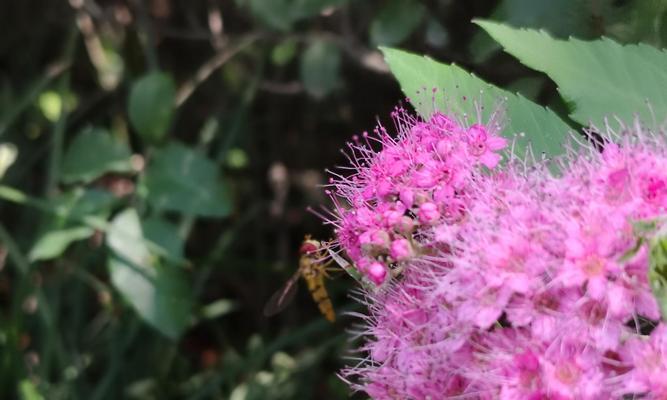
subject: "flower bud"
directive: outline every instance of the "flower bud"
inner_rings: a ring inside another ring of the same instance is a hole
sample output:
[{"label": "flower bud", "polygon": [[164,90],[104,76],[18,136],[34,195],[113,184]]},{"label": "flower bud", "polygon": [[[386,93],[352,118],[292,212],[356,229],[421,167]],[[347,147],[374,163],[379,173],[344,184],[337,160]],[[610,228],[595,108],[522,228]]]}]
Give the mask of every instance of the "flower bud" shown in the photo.
[{"label": "flower bud", "polygon": [[399,261],[403,261],[412,257],[413,253],[412,247],[410,243],[407,239],[401,238],[402,239],[397,239],[392,242],[390,248],[390,255],[394,260]]},{"label": "flower bud", "polygon": [[383,283],[387,275],[387,269],[381,262],[375,261],[369,265],[367,270],[367,274],[371,281],[373,281],[377,286]]},{"label": "flower bud", "polygon": [[422,204],[419,208],[418,213],[419,221],[425,224],[432,224],[438,221],[440,217],[440,213],[436,204],[431,202],[427,202]]}]

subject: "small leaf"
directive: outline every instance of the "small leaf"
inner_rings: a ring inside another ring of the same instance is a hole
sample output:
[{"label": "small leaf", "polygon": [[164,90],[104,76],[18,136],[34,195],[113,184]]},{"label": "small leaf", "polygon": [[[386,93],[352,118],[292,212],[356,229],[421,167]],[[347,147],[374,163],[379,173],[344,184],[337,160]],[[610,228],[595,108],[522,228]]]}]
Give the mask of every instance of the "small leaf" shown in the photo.
[{"label": "small leaf", "polygon": [[94,233],[94,230],[88,227],[75,227],[65,229],[49,231],[38,239],[33,246],[29,254],[29,259],[33,261],[53,259],[58,257],[63,254],[66,249],[71,243],[88,238]]},{"label": "small leaf", "polygon": [[238,304],[232,300],[226,299],[220,299],[208,304],[202,308],[201,313],[202,316],[207,319],[213,319],[221,317],[234,311],[238,308]]},{"label": "small leaf", "polygon": [[278,66],[284,66],[288,64],[294,57],[296,53],[297,49],[297,44],[296,40],[292,39],[287,39],[276,45],[273,49],[271,55],[271,59],[273,63]]},{"label": "small leaf", "polygon": [[[403,91],[409,98],[420,115],[428,118],[434,107],[446,111],[450,110],[460,115],[471,115],[476,117],[475,101],[484,108],[482,117],[485,121],[502,100],[506,109],[507,119],[503,134],[511,138],[513,134],[517,135],[514,150],[518,155],[522,154],[528,144],[532,146],[533,151],[537,154],[543,153],[549,156],[560,154],[563,150],[562,145],[571,128],[553,112],[522,97],[498,88],[487,83],[455,65],[442,64],[428,58],[393,49],[383,48],[385,58],[392,72],[400,84]],[[434,95],[431,90],[435,88],[439,91]]]},{"label": "small leaf", "polygon": [[566,101],[570,101],[576,106],[570,117],[584,125],[591,123],[599,127],[604,127],[605,117],[617,117],[624,121],[631,121],[637,114],[644,123],[653,122],[655,114],[659,117],[659,124],[667,113],[667,92],[663,89],[667,81],[667,53],[644,44],[624,46],[608,39],[592,41],[584,41],[572,38],[568,40],[559,40],[542,31],[512,28],[501,24],[488,21],[475,21],[508,51],[526,65],[547,74],[559,87],[560,92]]},{"label": "small leaf", "polygon": [[47,217],[40,228],[40,233],[29,254],[29,258],[33,261],[53,259],[62,255],[69,245],[77,241],[86,239],[93,235],[94,231],[91,227],[82,225],[82,219],[96,217],[103,222],[107,219],[113,205],[117,201],[115,197],[109,193],[101,190],[77,188],[52,199],[50,203],[56,215]]},{"label": "small leaf", "polygon": [[214,217],[221,217],[227,215],[231,209],[228,191],[221,181],[215,164],[199,152],[188,148],[181,144],[171,143],[166,147],[156,151],[146,170],[144,181],[148,202],[157,209],[168,211],[175,211],[187,214]]},{"label": "small leaf", "polygon": [[311,43],[301,56],[300,75],[301,79],[308,93],[317,99],[322,98],[337,87],[339,85],[341,56],[340,51],[336,45],[326,41],[318,40]]},{"label": "small leaf", "polygon": [[47,91],[39,95],[38,101],[39,107],[43,114],[49,121],[53,122],[57,121],[60,117],[63,107],[63,102],[61,96],[57,92],[53,91]]},{"label": "small leaf", "polygon": [[445,27],[439,23],[437,19],[431,18],[428,23],[425,35],[426,42],[430,45],[438,48],[445,47],[449,42],[449,34]]},{"label": "small leaf", "polygon": [[114,139],[106,130],[98,128],[93,128],[82,131],[70,144],[64,157],[62,169],[62,179],[64,183],[72,183],[80,181],[87,183],[109,172],[128,172],[132,170],[130,160],[131,154],[127,145]]},{"label": "small leaf", "polygon": [[18,156],[18,150],[14,144],[10,143],[0,143],[0,179],[2,179],[9,168],[16,160]]},{"label": "small leaf", "polygon": [[164,262],[148,250],[144,237],[165,248],[179,242],[178,247],[182,246],[177,238],[176,229],[165,223],[154,226],[144,232],[154,234],[153,238],[145,235],[137,213],[134,209],[126,209],[114,218],[107,236],[107,244],[111,252],[108,263],[111,282],[142,319],[169,338],[177,339],[190,323],[193,301],[191,288],[184,270],[177,266]]},{"label": "small leaf", "polygon": [[405,40],[419,25],[422,20],[425,13],[425,7],[419,2],[412,0],[390,0],[379,12],[370,25],[370,38],[372,43],[377,46],[382,45],[389,46],[399,44]]},{"label": "small leaf", "polygon": [[166,135],[170,126],[174,111],[176,90],[175,84],[170,76],[165,73],[157,72],[153,72],[141,78],[132,85],[129,98],[129,108],[128,112],[130,121],[133,127],[144,140],[149,143],[159,143]]}]

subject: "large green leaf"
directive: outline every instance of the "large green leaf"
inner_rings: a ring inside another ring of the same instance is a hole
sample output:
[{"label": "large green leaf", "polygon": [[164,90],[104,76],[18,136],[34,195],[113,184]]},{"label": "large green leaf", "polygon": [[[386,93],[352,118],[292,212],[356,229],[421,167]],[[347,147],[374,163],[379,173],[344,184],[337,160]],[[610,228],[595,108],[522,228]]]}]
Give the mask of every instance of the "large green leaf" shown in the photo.
[{"label": "large green leaf", "polygon": [[[438,109],[477,117],[475,103],[483,107],[482,117],[485,121],[502,100],[508,118],[503,133],[507,137],[517,136],[515,150],[520,156],[529,143],[537,154],[544,153],[549,156],[557,155],[562,152],[562,144],[571,128],[551,111],[528,100],[523,97],[498,88],[487,83],[457,66],[439,63],[429,58],[415,55],[398,50],[384,48],[383,52],[392,72],[400,83],[402,89],[422,116],[428,116],[433,110],[434,105]],[[434,95],[431,90],[435,88],[439,91]]]},{"label": "large green leaf", "polygon": [[193,304],[192,292],[187,276],[182,268],[161,260],[147,248],[145,238],[164,248],[176,245],[179,249],[183,246],[176,233],[176,228],[166,223],[148,223],[149,227],[142,226],[136,211],[128,208],[114,218],[107,236],[107,244],[110,250],[110,255],[108,265],[112,284],[132,306],[141,318],[168,337],[176,340],[190,323]]},{"label": "large green leaf", "polygon": [[378,13],[371,23],[369,32],[371,41],[374,45],[383,45],[390,46],[398,44],[405,40],[418,27],[424,16],[425,12],[425,7],[419,2],[412,0],[390,0]]},{"label": "large green leaf", "polygon": [[187,214],[216,217],[226,216],[230,211],[230,203],[228,190],[220,178],[215,164],[198,151],[190,149],[181,144],[171,143],[167,147],[156,150],[146,170],[144,183],[149,203],[158,209],[168,211],[175,211]]},{"label": "large green leaf", "polygon": [[545,73],[556,82],[563,97],[575,106],[571,115],[573,119],[583,124],[591,123],[599,127],[603,126],[605,117],[616,116],[628,122],[637,114],[644,122],[652,122],[654,118],[651,112],[651,108],[660,121],[667,115],[667,53],[646,45],[622,45],[608,39],[592,41],[584,41],[572,38],[568,40],[559,40],[542,31],[512,28],[502,24],[486,21],[475,22],[482,27],[510,53],[526,65]]},{"label": "large green leaf", "polygon": [[151,143],[156,143],[161,141],[167,133],[174,113],[176,89],[173,79],[165,73],[159,72],[153,72],[144,76],[133,84],[130,93],[128,104],[128,112],[130,121],[133,127],[146,142]]},{"label": "large green leaf", "polygon": [[97,128],[83,130],[70,144],[64,157],[62,169],[62,180],[66,183],[71,183],[79,181],[89,182],[108,172],[126,172],[131,170],[130,158],[131,154],[127,145],[114,139],[106,130]]}]

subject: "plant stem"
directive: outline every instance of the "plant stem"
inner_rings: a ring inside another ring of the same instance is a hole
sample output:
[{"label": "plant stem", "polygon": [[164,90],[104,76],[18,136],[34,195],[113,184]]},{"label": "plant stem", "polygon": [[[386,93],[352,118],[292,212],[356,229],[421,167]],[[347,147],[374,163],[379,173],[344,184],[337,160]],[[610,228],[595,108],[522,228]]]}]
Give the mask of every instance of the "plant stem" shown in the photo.
[{"label": "plant stem", "polygon": [[159,70],[159,63],[155,45],[155,41],[150,21],[149,15],[143,0],[132,0],[132,3],[135,7],[137,11],[137,21],[143,35],[142,41],[146,62],[149,70],[154,71]]},{"label": "plant stem", "polygon": [[[62,159],[65,131],[67,124],[68,110],[67,101],[67,97],[70,84],[70,72],[69,70],[59,79],[58,90],[61,101],[61,110],[60,115],[54,127],[52,135],[52,144],[50,154],[47,179],[45,191],[47,196],[54,196],[60,176],[60,170]],[[66,43],[64,59],[66,63],[70,63],[73,57],[76,41],[78,37],[78,31],[74,25],[70,32]]]}]

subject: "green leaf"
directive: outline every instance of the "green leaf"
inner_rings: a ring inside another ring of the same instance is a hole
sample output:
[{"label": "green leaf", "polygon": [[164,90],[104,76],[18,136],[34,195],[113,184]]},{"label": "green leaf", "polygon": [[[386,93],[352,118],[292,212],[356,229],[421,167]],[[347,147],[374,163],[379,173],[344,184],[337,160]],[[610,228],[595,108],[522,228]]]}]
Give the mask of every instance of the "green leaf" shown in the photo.
[{"label": "green leaf", "polygon": [[[600,9],[590,0],[555,0],[545,1],[523,0],[501,0],[488,19],[505,23],[513,26],[544,29],[558,37],[567,37],[571,35],[584,38],[592,37],[595,25],[591,22],[599,15]],[[490,55],[502,48],[483,31],[478,31],[471,41],[471,53],[475,62],[480,63],[487,60]]]},{"label": "green leaf", "polygon": [[170,76],[165,73],[159,72],[153,72],[141,78],[133,84],[130,93],[128,111],[130,121],[133,127],[144,140],[149,143],[157,143],[161,141],[167,133],[170,126],[174,111],[176,90],[175,84]]},{"label": "green leaf", "polygon": [[143,182],[147,193],[147,199],[150,204],[159,210],[180,212],[186,214],[214,217],[221,217],[227,215],[230,211],[230,201],[228,191],[220,178],[215,164],[198,151],[190,149],[181,144],[170,143],[167,147],[157,150],[147,168]]},{"label": "green leaf", "polygon": [[101,216],[105,218],[111,213],[111,209],[117,200],[112,194],[103,190],[77,188],[63,194],[52,201],[52,203],[58,210],[59,214],[69,216],[70,218],[79,219],[92,215]]},{"label": "green leaf", "polygon": [[274,47],[271,54],[272,63],[278,66],[284,66],[288,64],[294,57],[296,53],[297,49],[297,44],[296,40],[292,39],[286,39]]},{"label": "green leaf", "polygon": [[177,228],[160,218],[150,218],[141,222],[145,236],[166,250],[168,255],[173,259],[178,259],[183,258],[183,250],[184,244],[182,239],[177,233]]},{"label": "green leaf", "polygon": [[546,73],[559,87],[559,91],[565,100],[575,105],[571,118],[585,125],[591,123],[599,127],[604,127],[604,118],[616,116],[625,121],[631,121],[637,114],[642,121],[649,123],[654,120],[651,110],[647,105],[647,100],[654,113],[662,118],[667,112],[667,92],[663,89],[667,83],[667,53],[644,44],[624,46],[608,39],[592,41],[584,41],[572,38],[568,40],[553,39],[547,32],[513,28],[489,21],[475,21],[484,29],[510,53],[527,66]]},{"label": "green leaf", "polygon": [[204,318],[209,319],[215,319],[230,313],[238,309],[238,305],[235,301],[227,299],[219,299],[201,308],[201,314]]},{"label": "green leaf", "polygon": [[[520,156],[529,143],[536,154],[544,153],[549,156],[560,154],[563,150],[562,144],[570,130],[569,126],[551,111],[524,98],[493,86],[476,77],[457,66],[439,63],[429,58],[415,55],[400,50],[384,48],[382,50],[393,74],[399,82],[404,93],[408,96],[420,115],[427,118],[433,110],[433,105],[441,110],[451,111],[461,115],[476,115],[474,100],[484,107],[482,117],[485,121],[502,100],[503,105],[506,109],[507,122],[502,134],[511,138],[511,134],[516,134],[517,138],[514,150]],[[438,89],[433,100],[432,88]]]},{"label": "green leaf", "polygon": [[169,338],[177,339],[190,324],[193,301],[192,292],[187,276],[182,268],[161,260],[147,248],[145,238],[165,248],[179,242],[178,247],[182,246],[176,234],[176,228],[164,223],[145,229],[140,222],[137,212],[133,209],[126,209],[114,218],[107,236],[107,244],[110,250],[108,266],[112,284],[135,310],[142,319]]},{"label": "green leaf", "polygon": [[340,51],[336,45],[326,41],[318,40],[311,43],[302,55],[300,66],[300,77],[308,93],[316,98],[322,98],[327,94],[336,88],[339,84],[341,58]]},{"label": "green leaf", "polygon": [[0,143],[0,179],[2,179],[9,168],[16,160],[18,156],[18,149],[14,144],[10,143]]},{"label": "green leaf", "polygon": [[39,95],[38,101],[39,107],[43,114],[48,120],[52,122],[56,122],[60,117],[62,110],[63,106],[63,102],[60,94],[54,91],[47,91]]},{"label": "green leaf", "polygon": [[87,227],[75,227],[65,229],[49,231],[38,239],[33,246],[29,254],[29,259],[33,261],[53,259],[59,257],[71,243],[88,238],[94,233],[94,229]]},{"label": "green leaf", "polygon": [[21,400],[44,400],[44,397],[40,393],[35,385],[29,379],[24,379],[19,382],[18,388],[19,394]]},{"label": "green leaf", "polygon": [[667,237],[663,228],[651,241],[649,257],[649,268],[648,277],[651,288],[661,311],[663,321],[667,322]]},{"label": "green leaf", "polygon": [[412,32],[418,27],[424,16],[425,12],[425,7],[419,2],[412,0],[390,0],[380,11],[373,20],[370,26],[370,36],[371,42],[375,45],[384,45],[389,46],[399,44],[409,37]]},{"label": "green leaf", "polygon": [[87,183],[109,172],[128,172],[132,170],[130,160],[131,154],[127,145],[114,139],[106,130],[99,128],[89,128],[78,134],[69,146],[64,157],[62,169],[62,179],[64,183],[71,183],[81,181]]},{"label": "green leaf", "polygon": [[[29,253],[29,258],[33,261],[53,259],[59,257],[73,242],[86,239],[93,235],[94,231],[91,227],[81,225],[81,220],[88,217],[96,217],[105,220],[111,212],[111,208],[116,201],[115,197],[109,193],[101,190],[77,188],[52,199],[50,203],[57,215],[50,216],[43,223],[38,237]],[[78,223],[71,220],[78,220]]]}]

